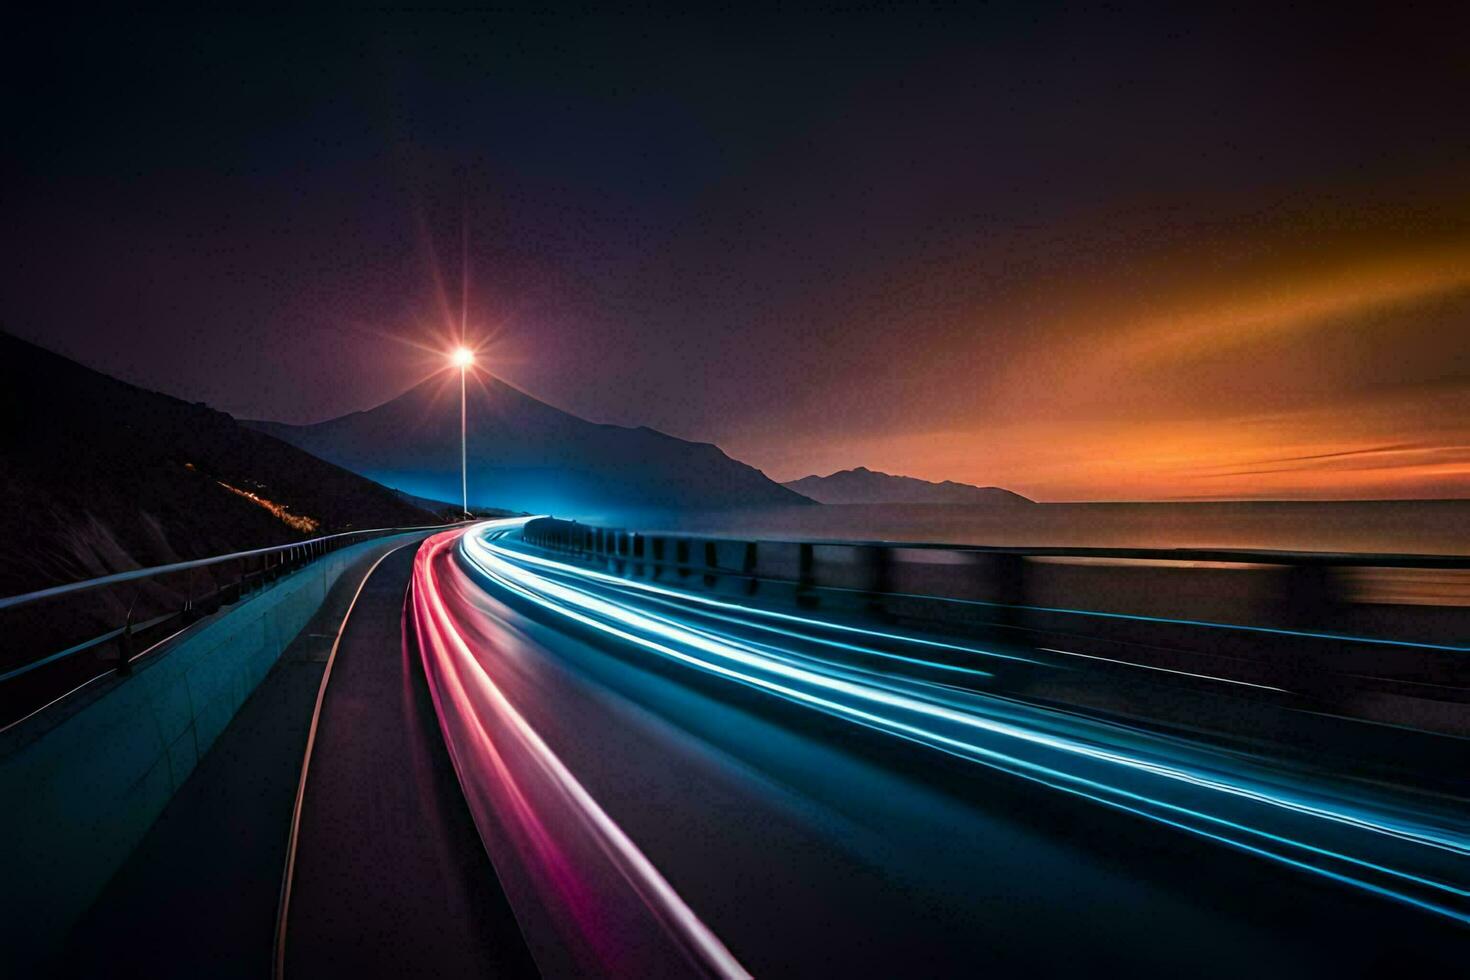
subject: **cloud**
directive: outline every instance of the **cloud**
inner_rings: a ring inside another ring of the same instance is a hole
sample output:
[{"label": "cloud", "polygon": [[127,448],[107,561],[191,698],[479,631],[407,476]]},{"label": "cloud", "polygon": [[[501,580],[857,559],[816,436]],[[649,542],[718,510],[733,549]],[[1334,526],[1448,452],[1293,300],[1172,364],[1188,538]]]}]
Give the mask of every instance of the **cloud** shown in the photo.
[{"label": "cloud", "polygon": [[1457,245],[1423,253],[1366,259],[1279,282],[1264,282],[1242,293],[1196,297],[1188,306],[1126,326],[1107,344],[1110,357],[1137,369],[1160,364],[1167,368],[1177,367],[1181,359],[1210,356],[1224,350],[1249,346],[1332,322],[1345,329],[1374,311],[1405,304],[1417,304],[1470,288],[1470,247]]}]

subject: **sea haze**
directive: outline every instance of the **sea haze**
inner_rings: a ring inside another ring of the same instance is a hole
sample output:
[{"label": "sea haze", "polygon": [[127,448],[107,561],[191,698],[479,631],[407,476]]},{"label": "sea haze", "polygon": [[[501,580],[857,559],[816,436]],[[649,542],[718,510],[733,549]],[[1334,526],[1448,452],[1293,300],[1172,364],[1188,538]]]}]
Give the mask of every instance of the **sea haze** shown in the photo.
[{"label": "sea haze", "polygon": [[913,504],[833,505],[692,511],[635,511],[600,514],[599,519],[650,532],[676,532],[789,539],[909,541],[994,546],[1047,546],[1163,548],[1200,547],[1423,554],[1470,554],[1470,500],[1429,501],[1344,501],[1057,503],[1012,507]]}]

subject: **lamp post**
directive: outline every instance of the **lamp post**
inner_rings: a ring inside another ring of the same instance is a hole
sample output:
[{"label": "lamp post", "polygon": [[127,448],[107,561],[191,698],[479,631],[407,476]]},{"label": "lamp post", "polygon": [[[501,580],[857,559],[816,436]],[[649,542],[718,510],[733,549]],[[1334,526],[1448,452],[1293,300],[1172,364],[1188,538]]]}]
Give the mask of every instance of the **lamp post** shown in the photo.
[{"label": "lamp post", "polygon": [[467,370],[474,362],[474,352],[462,346],[454,351],[451,357],[452,363],[460,368],[461,380],[461,464],[462,486],[462,506],[465,516],[469,515],[467,495],[467,458],[466,443],[467,421],[466,398],[466,382]]}]

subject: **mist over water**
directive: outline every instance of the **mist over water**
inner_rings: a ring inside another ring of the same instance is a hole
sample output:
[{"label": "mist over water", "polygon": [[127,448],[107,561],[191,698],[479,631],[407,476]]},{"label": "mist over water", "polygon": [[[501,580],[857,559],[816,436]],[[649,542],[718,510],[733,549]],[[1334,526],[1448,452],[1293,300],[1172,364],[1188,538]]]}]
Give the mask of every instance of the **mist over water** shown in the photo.
[{"label": "mist over water", "polygon": [[905,541],[992,546],[1178,548],[1194,547],[1419,554],[1470,554],[1470,500],[1337,502],[1063,503],[1018,506],[902,505],[825,505],[701,511],[637,511],[589,515],[587,519],[649,532],[691,533],[784,539]]}]

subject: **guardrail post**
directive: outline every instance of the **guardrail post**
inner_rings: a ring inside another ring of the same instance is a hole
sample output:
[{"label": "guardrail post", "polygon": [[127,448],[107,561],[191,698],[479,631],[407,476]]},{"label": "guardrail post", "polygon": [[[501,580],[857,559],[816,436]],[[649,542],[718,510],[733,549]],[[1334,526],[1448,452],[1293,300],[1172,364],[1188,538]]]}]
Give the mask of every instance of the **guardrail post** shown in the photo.
[{"label": "guardrail post", "polygon": [[122,632],[118,638],[118,663],[116,669],[119,675],[128,675],[132,673],[131,661],[135,651],[135,646],[133,636],[133,613],[131,607]]},{"label": "guardrail post", "polygon": [[1341,584],[1333,568],[1318,564],[1296,564],[1284,568],[1281,592],[1283,603],[1282,613],[1287,625],[1299,628],[1319,628],[1332,623],[1342,599]]},{"label": "guardrail post", "polygon": [[887,595],[891,590],[891,577],[892,549],[886,546],[877,546],[869,549],[868,560],[870,575],[867,602],[868,609],[883,618],[890,618],[887,603]]},{"label": "guardrail post", "polygon": [[717,546],[714,540],[706,540],[704,544],[704,565],[706,570],[702,580],[706,587],[713,587],[717,580],[719,567]]},{"label": "guardrail post", "polygon": [[199,617],[196,613],[193,598],[192,572],[186,577],[185,596],[181,611],[182,622],[189,623],[196,621]]},{"label": "guardrail post", "polygon": [[814,551],[813,544],[809,542],[801,542],[798,549],[798,571],[796,593],[796,602],[804,608],[814,608],[820,603],[814,591]]},{"label": "guardrail post", "polygon": [[1024,556],[1016,553],[999,552],[992,555],[994,601],[998,603],[993,623],[1001,637],[1011,642],[1029,644],[1030,633],[1024,632],[1023,607],[1027,601],[1026,574],[1026,561]]},{"label": "guardrail post", "polygon": [[755,576],[758,565],[758,544],[754,540],[745,543],[742,565],[742,574],[745,578],[745,590],[747,594],[754,594],[758,591],[759,579]]}]

